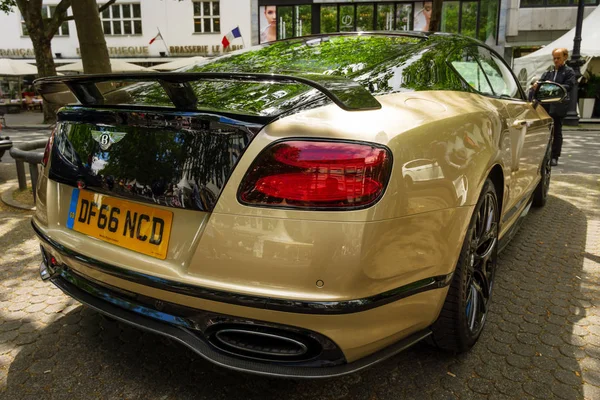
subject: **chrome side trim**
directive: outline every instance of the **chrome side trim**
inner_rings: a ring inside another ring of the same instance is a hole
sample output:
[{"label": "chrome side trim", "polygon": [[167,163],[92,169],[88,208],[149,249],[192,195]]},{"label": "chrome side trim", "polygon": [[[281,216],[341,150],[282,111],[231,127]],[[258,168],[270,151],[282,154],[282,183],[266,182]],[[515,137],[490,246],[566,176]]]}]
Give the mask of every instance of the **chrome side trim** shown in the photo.
[{"label": "chrome side trim", "polygon": [[40,240],[50,246],[56,251],[67,257],[83,263],[89,267],[110,275],[147,286],[182,294],[214,301],[243,306],[287,312],[307,314],[345,314],[361,312],[385,305],[422,292],[443,288],[449,285],[452,279],[453,273],[426,278],[388,291],[364,298],[341,301],[311,301],[291,300],[247,295],[217,290],[165,279],[115,266],[81,254],[60,244],[42,232],[32,219],[32,227]]}]

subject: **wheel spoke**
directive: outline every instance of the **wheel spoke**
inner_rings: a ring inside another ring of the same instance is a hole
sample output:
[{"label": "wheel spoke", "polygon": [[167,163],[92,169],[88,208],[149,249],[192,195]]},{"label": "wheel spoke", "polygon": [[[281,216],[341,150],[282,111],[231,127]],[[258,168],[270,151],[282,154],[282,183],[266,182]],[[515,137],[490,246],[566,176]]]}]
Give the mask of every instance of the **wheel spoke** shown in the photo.
[{"label": "wheel spoke", "polygon": [[488,217],[488,210],[489,198],[487,195],[484,199],[484,202],[481,208],[482,211],[481,216],[481,220],[480,229],[478,233],[478,238],[479,240],[484,233],[485,234]]},{"label": "wheel spoke", "polygon": [[494,221],[494,206],[493,202],[489,198],[486,213],[486,232],[489,232],[492,227],[492,225]]},{"label": "wheel spoke", "polygon": [[476,319],[479,309],[479,301],[478,297],[479,295],[476,289],[474,283],[470,287],[470,292],[469,296],[470,300],[469,305],[469,311],[467,315],[469,327],[472,332],[475,327]]},{"label": "wheel spoke", "polygon": [[486,301],[489,297],[490,296],[486,296],[483,290],[483,289],[478,283],[474,282],[473,286],[475,289],[475,293],[477,293],[477,297],[480,303],[481,307],[479,311],[481,314],[485,314],[487,311],[487,301]]},{"label": "wheel spoke", "polygon": [[487,242],[496,237],[497,228],[497,224],[496,222],[492,222],[488,229],[486,231],[481,237],[477,245],[478,248],[483,245]]}]

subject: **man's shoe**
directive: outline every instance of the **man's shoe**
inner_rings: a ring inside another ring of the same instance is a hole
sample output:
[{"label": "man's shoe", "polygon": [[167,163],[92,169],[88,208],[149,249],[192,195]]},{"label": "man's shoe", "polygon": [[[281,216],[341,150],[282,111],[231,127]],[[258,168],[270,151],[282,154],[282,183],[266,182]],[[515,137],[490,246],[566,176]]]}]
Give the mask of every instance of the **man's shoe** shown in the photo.
[{"label": "man's shoe", "polygon": [[558,164],[558,159],[556,158],[552,158],[551,161],[551,166],[557,166]]}]

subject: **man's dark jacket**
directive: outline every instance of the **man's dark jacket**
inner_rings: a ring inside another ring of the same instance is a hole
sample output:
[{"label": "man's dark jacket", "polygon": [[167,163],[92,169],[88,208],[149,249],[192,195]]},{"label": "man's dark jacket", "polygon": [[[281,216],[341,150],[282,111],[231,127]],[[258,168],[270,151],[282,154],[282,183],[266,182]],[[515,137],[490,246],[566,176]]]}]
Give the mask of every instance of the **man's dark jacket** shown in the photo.
[{"label": "man's dark jacket", "polygon": [[563,65],[557,71],[553,70],[545,72],[541,77],[541,81],[550,81],[561,84],[567,90],[567,97],[563,102],[554,104],[546,105],[545,108],[551,116],[560,117],[565,117],[567,114],[571,90],[576,83],[575,71],[567,65]]}]

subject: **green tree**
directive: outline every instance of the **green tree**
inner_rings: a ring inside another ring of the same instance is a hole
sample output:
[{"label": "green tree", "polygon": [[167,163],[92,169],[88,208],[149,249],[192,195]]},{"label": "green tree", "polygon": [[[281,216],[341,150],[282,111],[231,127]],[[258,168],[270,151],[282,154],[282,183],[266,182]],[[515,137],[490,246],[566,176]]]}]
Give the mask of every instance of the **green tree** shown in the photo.
[{"label": "green tree", "polygon": [[[42,0],[0,0],[0,10],[8,14],[14,11],[14,7],[18,7],[24,21],[29,36],[32,42],[38,71],[38,77],[46,77],[56,75],[56,69],[52,54],[51,40],[64,22],[75,19],[67,14],[73,0],[61,0],[54,9],[53,15],[44,16]],[[49,123],[54,122],[56,118],[56,106],[50,104],[44,103],[44,122]],[[117,0],[110,0],[99,9],[99,13],[116,1]]]}]

